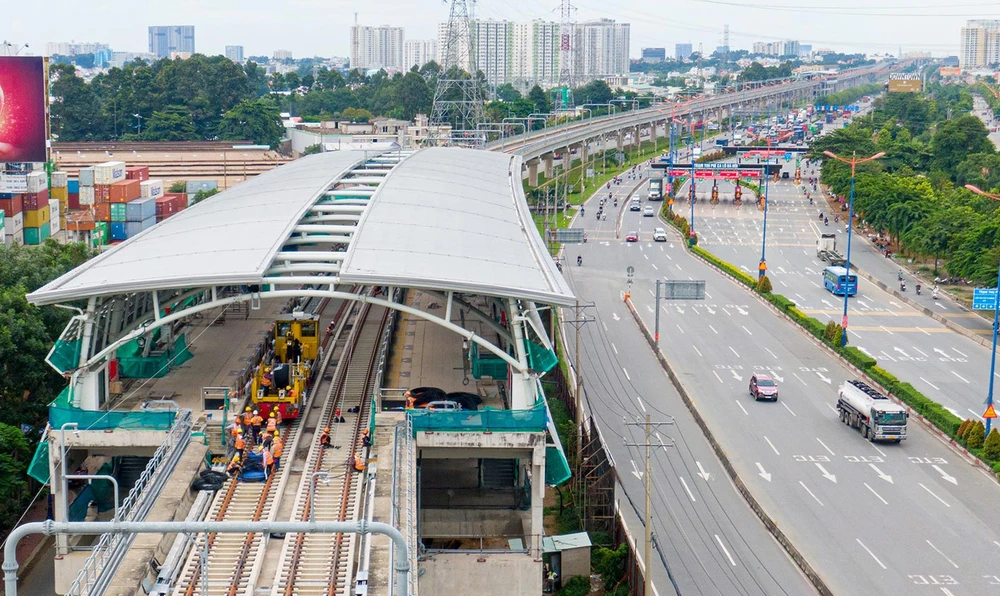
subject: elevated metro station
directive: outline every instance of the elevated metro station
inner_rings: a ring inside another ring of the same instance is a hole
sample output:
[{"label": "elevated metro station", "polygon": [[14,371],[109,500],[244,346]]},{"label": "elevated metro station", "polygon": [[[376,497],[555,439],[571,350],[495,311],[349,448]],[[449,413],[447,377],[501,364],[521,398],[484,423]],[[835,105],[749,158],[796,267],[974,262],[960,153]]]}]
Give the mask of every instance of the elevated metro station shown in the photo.
[{"label": "elevated metro station", "polygon": [[[379,521],[391,524],[406,538],[410,572],[405,586],[391,586],[393,562],[404,556],[388,540],[349,533],[319,536],[297,534],[57,535],[55,571],[59,594],[328,594],[474,593],[517,594],[542,592],[543,487],[566,482],[570,473],[539,380],[558,363],[548,328],[551,307],[572,305],[575,300],[536,231],[522,191],[522,157],[454,148],[430,148],[418,151],[341,151],[305,157],[213,196],[93,259],[27,296],[35,305],[58,305],[76,312],[46,360],[67,379],[67,388],[50,407],[50,424],[29,473],[52,487],[55,520]],[[249,410],[281,412],[285,453],[279,466],[251,477],[248,456],[235,479],[204,474],[206,468],[224,469],[234,454],[235,420]]]}]

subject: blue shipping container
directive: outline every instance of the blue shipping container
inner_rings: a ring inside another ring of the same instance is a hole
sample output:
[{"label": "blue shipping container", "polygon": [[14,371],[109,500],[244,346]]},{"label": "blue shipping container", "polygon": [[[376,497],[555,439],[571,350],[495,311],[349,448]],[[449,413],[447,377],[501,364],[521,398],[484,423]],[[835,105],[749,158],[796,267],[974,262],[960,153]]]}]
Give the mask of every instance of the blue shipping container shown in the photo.
[{"label": "blue shipping container", "polygon": [[133,200],[127,203],[127,208],[126,221],[135,222],[141,222],[151,217],[155,219],[156,211],[156,199],[152,197],[142,198]]},{"label": "blue shipping container", "polygon": [[68,194],[79,194],[79,180],[71,179],[67,183],[68,189]]},{"label": "blue shipping container", "polygon": [[152,218],[148,218],[140,222],[132,221],[126,222],[126,233],[128,238],[132,238],[144,231],[156,225],[157,224],[155,214]]},{"label": "blue shipping container", "polygon": [[122,241],[128,238],[125,222],[112,222],[110,225],[110,235],[112,241]]},{"label": "blue shipping container", "polygon": [[142,221],[142,230],[146,230],[153,227],[157,224],[157,220],[155,215]]}]

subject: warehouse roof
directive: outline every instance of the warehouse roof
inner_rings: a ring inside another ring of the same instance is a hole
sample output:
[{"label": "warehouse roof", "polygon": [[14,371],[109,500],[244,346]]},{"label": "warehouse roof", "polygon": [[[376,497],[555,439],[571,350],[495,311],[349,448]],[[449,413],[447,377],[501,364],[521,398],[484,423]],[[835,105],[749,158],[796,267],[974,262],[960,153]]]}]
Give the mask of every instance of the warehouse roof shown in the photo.
[{"label": "warehouse roof", "polygon": [[104,253],[27,296],[34,305],[161,289],[260,284],[275,286],[327,285],[340,282],[369,285],[391,285],[514,297],[555,304],[573,304],[572,295],[537,234],[520,185],[520,157],[455,148],[429,148],[417,152],[355,151],[329,152],[296,160],[223,192],[185,210]]}]

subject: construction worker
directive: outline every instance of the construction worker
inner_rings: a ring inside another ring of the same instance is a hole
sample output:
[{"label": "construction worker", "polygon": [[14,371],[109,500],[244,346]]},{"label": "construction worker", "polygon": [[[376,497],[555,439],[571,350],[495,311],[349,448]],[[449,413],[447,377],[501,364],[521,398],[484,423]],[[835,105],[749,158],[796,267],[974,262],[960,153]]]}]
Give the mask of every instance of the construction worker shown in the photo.
[{"label": "construction worker", "polygon": [[240,421],[243,427],[244,433],[249,433],[251,429],[252,411],[251,407],[247,406],[242,416]]},{"label": "construction worker", "polygon": [[237,454],[233,456],[233,457],[227,468],[227,473],[232,477],[238,475],[241,469],[241,456]]},{"label": "construction worker", "polygon": [[251,419],[251,426],[254,442],[258,442],[260,436],[261,428],[263,424],[263,418],[259,414],[258,410],[254,410]]},{"label": "construction worker", "polygon": [[415,406],[415,399],[412,395],[408,389],[404,394],[405,400],[405,409],[413,409]]},{"label": "construction worker", "polygon": [[265,367],[265,372],[261,379],[261,385],[263,389],[263,394],[266,396],[270,395],[270,391],[272,383],[272,376],[270,372],[268,367]]},{"label": "construction worker", "polygon": [[274,470],[277,471],[280,466],[280,459],[283,452],[283,442],[279,434],[273,439],[272,453],[274,460]]},{"label": "construction worker", "polygon": [[359,452],[355,452],[354,457],[354,469],[358,471],[364,471],[365,467],[365,461],[360,451]]},{"label": "construction worker", "polygon": [[326,426],[320,436],[319,442],[320,446],[325,447],[330,447],[330,427]]},{"label": "construction worker", "polygon": [[263,467],[265,471],[265,477],[273,473],[273,469],[274,459],[269,449],[264,449],[263,454]]},{"label": "construction worker", "polygon": [[282,415],[280,410],[277,406],[271,410],[271,414],[275,416],[276,423],[279,427],[283,421]]},{"label": "construction worker", "polygon": [[272,409],[270,413],[267,421],[266,430],[273,435],[276,431],[278,423],[275,414],[275,409]]},{"label": "construction worker", "polygon": [[234,447],[236,454],[242,457],[246,446],[245,441],[243,435],[242,429],[238,429],[234,443]]},{"label": "construction worker", "polygon": [[273,439],[274,434],[265,430],[262,434],[261,444],[264,449],[270,449]]},{"label": "construction worker", "polygon": [[288,398],[294,398],[297,396],[297,392],[293,386],[287,386],[286,389],[286,394]]},{"label": "construction worker", "polygon": [[371,441],[370,432],[368,428],[364,428],[362,435],[362,444],[365,448],[371,446]]}]

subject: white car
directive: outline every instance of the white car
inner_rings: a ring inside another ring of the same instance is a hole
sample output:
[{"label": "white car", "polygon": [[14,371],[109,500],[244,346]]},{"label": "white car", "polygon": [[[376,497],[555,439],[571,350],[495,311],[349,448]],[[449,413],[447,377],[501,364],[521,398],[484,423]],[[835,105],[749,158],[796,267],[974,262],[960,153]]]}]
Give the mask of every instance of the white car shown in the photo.
[{"label": "white car", "polygon": [[666,232],[664,228],[656,228],[653,233],[653,238],[654,242],[667,242],[667,236]]},{"label": "white car", "polygon": [[655,213],[654,208],[650,206],[646,206],[643,211],[643,217],[653,217]]}]

